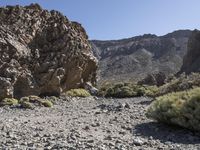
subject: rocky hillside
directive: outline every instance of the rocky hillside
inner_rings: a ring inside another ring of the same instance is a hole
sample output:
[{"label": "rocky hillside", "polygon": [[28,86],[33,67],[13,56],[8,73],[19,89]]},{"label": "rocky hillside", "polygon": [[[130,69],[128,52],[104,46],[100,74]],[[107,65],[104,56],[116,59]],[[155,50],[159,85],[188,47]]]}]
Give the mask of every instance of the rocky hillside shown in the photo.
[{"label": "rocky hillside", "polygon": [[32,4],[28,6],[23,7],[19,6],[9,6],[0,8],[0,99],[7,97],[19,97],[29,95],[58,95],[67,89],[81,87],[87,82],[95,83],[96,79],[97,60],[92,54],[90,45],[87,39],[88,37],[85,31],[79,23],[69,21],[68,19],[59,12],[54,10],[50,11],[44,10],[37,4]]},{"label": "rocky hillside", "polygon": [[183,56],[186,55],[188,38],[190,37],[192,31],[186,30],[180,30],[168,34],[164,36],[159,36],[148,34],[127,39],[108,41],[91,41],[94,53],[99,60],[100,66],[99,71],[100,77],[100,81],[105,81],[119,80],[117,81],[126,80],[137,80],[143,78],[148,74],[159,72],[163,72],[167,75],[178,72],[182,65]]},{"label": "rocky hillside", "polygon": [[188,74],[192,72],[200,72],[200,64],[199,66],[200,62],[200,31],[196,30],[195,31],[194,30],[190,39],[189,38],[188,46],[188,50],[186,56],[185,56],[183,61],[183,65],[181,69],[181,72],[186,72],[184,73]]}]

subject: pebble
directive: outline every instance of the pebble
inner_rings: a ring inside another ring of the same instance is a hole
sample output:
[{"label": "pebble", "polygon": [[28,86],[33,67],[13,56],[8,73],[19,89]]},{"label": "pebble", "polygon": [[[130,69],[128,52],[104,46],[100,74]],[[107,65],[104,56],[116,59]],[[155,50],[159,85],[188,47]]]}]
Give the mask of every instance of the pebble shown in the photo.
[{"label": "pebble", "polygon": [[[47,149],[68,149],[72,150],[81,149],[94,149],[105,150],[112,149],[121,150],[136,149],[146,150],[161,149],[159,150],[172,149],[178,150],[185,149],[196,149],[200,148],[200,143],[199,134],[191,134],[191,132],[186,130],[174,130],[162,125],[158,125],[145,117],[145,112],[147,105],[138,102],[150,100],[146,98],[114,99],[109,99],[95,100],[90,98],[86,99],[79,98],[79,99],[74,98],[74,101],[68,100],[63,102],[62,100],[58,101],[53,109],[40,108],[36,108],[32,110],[8,109],[0,108],[4,110],[0,114],[0,149]],[[106,110],[107,113],[102,113],[102,110]],[[103,108],[97,108],[100,104]],[[187,142],[190,144],[182,144]]]},{"label": "pebble", "polygon": [[133,144],[137,146],[142,146],[144,143],[144,141],[138,138],[134,138],[133,140]]}]

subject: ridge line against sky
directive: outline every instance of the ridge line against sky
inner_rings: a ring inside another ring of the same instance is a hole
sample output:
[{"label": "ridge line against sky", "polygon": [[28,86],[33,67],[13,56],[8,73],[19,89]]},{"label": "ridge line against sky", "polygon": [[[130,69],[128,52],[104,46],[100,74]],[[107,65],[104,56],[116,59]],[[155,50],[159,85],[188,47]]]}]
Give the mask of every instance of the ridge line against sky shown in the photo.
[{"label": "ridge line against sky", "polygon": [[200,29],[200,16],[199,18],[200,10],[199,8],[200,4],[200,0],[134,0],[83,0],[59,0],[59,2],[55,0],[5,0],[0,2],[0,6],[13,5],[28,5],[32,3],[37,3],[41,5],[44,9],[52,10],[53,9],[61,12],[71,20],[81,23],[86,30],[88,35],[90,39],[101,40],[113,40],[127,38],[145,34],[155,34],[159,36],[181,29]]}]

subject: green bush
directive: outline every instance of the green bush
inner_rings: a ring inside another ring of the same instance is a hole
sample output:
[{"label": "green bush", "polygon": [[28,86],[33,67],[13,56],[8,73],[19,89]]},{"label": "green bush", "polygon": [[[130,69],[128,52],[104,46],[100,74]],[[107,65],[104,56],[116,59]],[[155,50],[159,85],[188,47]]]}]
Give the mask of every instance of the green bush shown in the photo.
[{"label": "green bush", "polygon": [[53,103],[50,101],[53,99],[47,100],[48,99],[43,99],[37,96],[34,96],[30,95],[32,96],[23,97],[19,100],[12,98],[6,98],[0,101],[0,106],[7,106],[5,105],[11,106],[18,105],[22,107],[23,108],[31,109],[37,106],[52,107],[53,107]]},{"label": "green bush", "polygon": [[200,88],[195,88],[188,91],[184,91],[180,92],[167,94],[163,96],[158,97],[150,106],[147,111],[146,116],[149,118],[151,118],[165,123],[178,125],[189,129],[196,130],[200,131]]},{"label": "green bush", "polygon": [[119,87],[118,84],[117,86],[109,88],[105,96],[108,97],[119,97],[117,98],[129,97],[136,96],[136,94],[130,87],[126,86]]},{"label": "green bush", "polygon": [[157,86],[146,86],[138,85],[131,83],[117,83],[119,84],[108,85],[105,87],[100,88],[99,93],[100,96],[111,97],[121,98],[130,97],[148,96],[149,96],[153,97],[156,93],[158,89]]},{"label": "green bush", "polygon": [[66,95],[74,97],[88,97],[92,95],[86,90],[84,89],[72,89],[68,91],[67,90]]},{"label": "green bush", "polygon": [[19,102],[20,103],[24,101],[29,102],[29,97],[22,97]]},{"label": "green bush", "polygon": [[41,102],[44,107],[53,107],[53,103],[52,102],[48,100],[45,100]]},{"label": "green bush", "polygon": [[53,107],[53,103],[49,100],[45,99],[43,99],[37,96],[32,95],[27,97],[22,97],[19,102],[19,103],[23,109],[24,108],[31,109],[37,106],[52,107]]},{"label": "green bush", "polygon": [[0,106],[6,106],[6,105],[10,106],[17,105],[18,104],[18,100],[13,98],[6,98],[0,101]]},{"label": "green bush", "polygon": [[28,95],[29,101],[30,102],[36,104],[41,105],[41,103],[43,100],[43,99],[39,97],[34,95],[30,95],[29,97]]},{"label": "green bush", "polygon": [[142,87],[137,87],[136,92],[137,94],[135,95],[140,96],[145,96],[146,92],[146,88],[141,86]]},{"label": "green bush", "polygon": [[159,88],[156,86],[145,86],[145,96],[152,97],[156,97],[159,91]]},{"label": "green bush", "polygon": [[118,84],[116,84],[108,88],[108,90],[106,90],[104,94],[106,94],[103,96],[108,97],[113,97],[120,98],[129,97],[133,97],[137,95],[137,94],[133,89],[133,87],[120,83]]},{"label": "green bush", "polygon": [[46,97],[46,100],[50,101],[53,105],[56,104],[59,99],[60,98],[53,96],[49,96],[51,97]]},{"label": "green bush", "polygon": [[20,104],[22,108],[29,109],[33,109],[34,107],[34,105],[28,101],[21,101]]}]

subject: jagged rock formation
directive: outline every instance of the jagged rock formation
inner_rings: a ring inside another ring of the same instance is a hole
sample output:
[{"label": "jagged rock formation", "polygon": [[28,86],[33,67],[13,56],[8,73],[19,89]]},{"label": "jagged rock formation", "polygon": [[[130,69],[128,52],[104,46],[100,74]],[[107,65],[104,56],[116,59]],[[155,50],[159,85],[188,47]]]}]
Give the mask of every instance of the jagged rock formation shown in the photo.
[{"label": "jagged rock formation", "polygon": [[164,84],[165,84],[166,76],[164,73],[160,72],[158,73],[148,74],[145,78],[138,82],[139,85],[155,85],[160,86]]},{"label": "jagged rock formation", "polygon": [[200,72],[200,31],[196,30],[194,31],[193,31],[192,35],[188,42],[188,50],[186,56],[185,56],[183,61],[183,65],[181,69],[180,73],[185,72],[187,74],[191,73],[192,72]]},{"label": "jagged rock formation", "polygon": [[87,39],[88,38],[85,31],[79,23],[71,22],[64,16],[60,13],[54,10],[50,11],[44,10],[37,4],[32,4],[28,6],[23,7],[19,6],[9,6],[0,8],[0,99],[7,97],[19,97],[29,95],[58,95],[62,92],[68,89],[84,86],[84,83],[89,82],[95,85],[96,78],[97,61],[91,51],[91,47]]},{"label": "jagged rock formation", "polygon": [[99,66],[100,81],[121,81],[134,80],[138,81],[150,74],[162,72],[166,75],[177,73],[180,69],[182,65],[183,58],[186,53],[187,49],[187,45],[188,39],[191,34],[191,30],[180,30],[168,34],[164,36],[159,36],[148,34],[127,39],[108,41],[91,41],[94,53],[99,60]]}]

